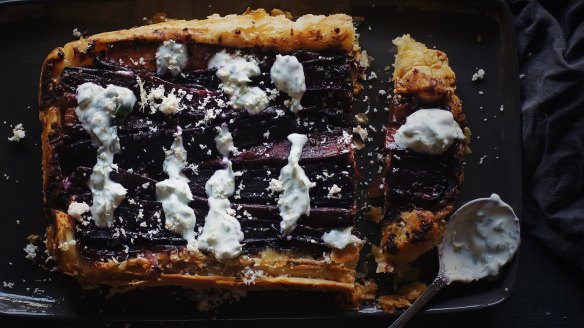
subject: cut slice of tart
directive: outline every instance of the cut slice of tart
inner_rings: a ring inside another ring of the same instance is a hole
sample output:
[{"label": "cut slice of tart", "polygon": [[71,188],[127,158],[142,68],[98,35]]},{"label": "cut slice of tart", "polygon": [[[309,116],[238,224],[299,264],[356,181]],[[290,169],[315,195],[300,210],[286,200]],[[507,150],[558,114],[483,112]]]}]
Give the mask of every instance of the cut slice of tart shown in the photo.
[{"label": "cut slice of tart", "polygon": [[204,20],[177,20],[91,36],[55,49],[46,59],[41,72],[39,101],[43,151],[43,187],[46,211],[51,222],[47,230],[47,246],[60,271],[76,277],[84,285],[106,285],[122,290],[138,287],[176,285],[191,288],[266,289],[288,288],[351,293],[354,289],[356,263],[362,242],[350,232],[356,217],[355,164],[352,146],[352,99],[356,84],[359,50],[351,17],[342,14],[327,16],[305,15],[293,21],[282,15],[269,15],[262,9],[238,15],[212,16]]},{"label": "cut slice of tart", "polygon": [[455,93],[456,81],[455,74],[449,65],[447,55],[442,51],[429,49],[423,44],[414,40],[407,34],[392,41],[397,47],[393,77],[394,94],[390,102],[390,117],[385,142],[384,199],[384,215],[382,221],[382,235],[380,247],[376,255],[379,272],[399,272],[400,268],[407,270],[407,265],[441,241],[446,218],[452,213],[454,203],[463,181],[463,157],[469,150],[467,146],[469,133],[466,124],[461,102]]}]

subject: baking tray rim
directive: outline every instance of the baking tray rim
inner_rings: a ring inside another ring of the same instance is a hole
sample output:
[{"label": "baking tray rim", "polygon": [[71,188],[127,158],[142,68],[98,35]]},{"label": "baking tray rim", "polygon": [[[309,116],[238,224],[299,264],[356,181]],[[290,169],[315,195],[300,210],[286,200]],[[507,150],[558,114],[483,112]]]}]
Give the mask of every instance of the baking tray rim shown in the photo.
[{"label": "baking tray rim", "polygon": [[[208,321],[258,321],[281,320],[316,320],[342,318],[353,320],[359,318],[395,318],[404,311],[399,309],[392,315],[379,310],[374,312],[360,311],[340,311],[336,313],[321,315],[312,315],[301,317],[289,317],[285,316],[275,317],[264,316],[256,317],[195,317],[172,319],[162,319],[162,321],[191,321],[195,322]],[[465,312],[479,310],[499,305],[509,299],[515,287],[519,262],[519,257],[517,253],[505,274],[504,279],[507,283],[508,290],[501,298],[485,303],[466,306],[434,308],[430,307],[420,312],[421,315],[426,315]],[[97,315],[82,317],[68,316],[58,313],[49,314],[5,311],[0,310],[0,318],[15,318],[40,319],[54,321],[79,322],[99,321],[108,322],[148,321],[155,322],[161,321],[161,319],[149,318],[111,318]],[[512,49],[517,49],[516,35],[512,25],[513,18],[509,4],[504,0],[476,0],[468,3],[489,3],[500,7],[499,11],[510,28],[500,33],[501,37],[507,37],[506,42]],[[0,0],[0,7],[10,5],[48,4],[77,2],[75,3],[92,2],[96,0]],[[519,97],[520,93],[519,82],[518,78],[509,80],[512,98],[506,100],[512,103],[512,108],[519,111]],[[517,54],[507,57],[510,70],[508,75],[519,77],[518,59]],[[522,175],[518,174],[515,183],[519,185],[519,196],[514,207],[516,213],[521,213]],[[521,115],[517,132],[521,148]],[[522,157],[517,165],[521,168]],[[105,2],[115,2],[115,0],[105,0]],[[506,23],[498,21],[498,25]],[[128,0],[137,2],[141,0]],[[10,293],[0,293],[6,295]]]}]

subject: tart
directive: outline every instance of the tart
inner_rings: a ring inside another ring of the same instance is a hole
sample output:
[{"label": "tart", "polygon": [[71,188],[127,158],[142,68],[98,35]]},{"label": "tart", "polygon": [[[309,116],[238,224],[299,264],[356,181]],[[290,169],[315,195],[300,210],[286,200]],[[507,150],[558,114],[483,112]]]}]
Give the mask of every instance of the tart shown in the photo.
[{"label": "tart", "polygon": [[357,84],[359,50],[351,17],[340,14],[328,16],[305,15],[293,21],[278,11],[271,15],[261,9],[223,17],[214,15],[202,20],[172,20],[156,24],[94,35],[69,43],[51,52],[44,62],[40,80],[39,102],[43,152],[42,160],[44,203],[50,223],[47,229],[47,246],[59,270],[78,279],[85,286],[109,286],[121,291],[139,287],[173,285],[191,288],[251,289],[297,289],[353,293],[355,286],[355,268],[362,242],[350,232],[356,218],[356,168],[352,145],[352,100]]},{"label": "tart", "polygon": [[375,254],[378,265],[377,271],[401,274],[408,270],[409,264],[441,242],[446,220],[454,208],[454,203],[463,181],[463,157],[469,152],[468,143],[469,131],[466,124],[461,102],[455,93],[456,85],[455,74],[449,65],[447,56],[443,51],[428,48],[407,35],[392,40],[397,47],[393,77],[394,89],[389,108],[390,117],[385,141],[384,206],[380,247]]}]

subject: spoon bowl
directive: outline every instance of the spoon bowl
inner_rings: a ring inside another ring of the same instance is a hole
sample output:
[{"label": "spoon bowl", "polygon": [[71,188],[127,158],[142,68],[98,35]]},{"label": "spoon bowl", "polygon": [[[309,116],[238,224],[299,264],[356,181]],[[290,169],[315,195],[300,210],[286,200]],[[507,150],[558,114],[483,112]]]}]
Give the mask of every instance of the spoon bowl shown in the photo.
[{"label": "spoon bowl", "polygon": [[389,328],[403,327],[441,288],[455,281],[466,283],[479,280],[489,276],[497,276],[501,268],[512,259],[519,246],[520,240],[520,229],[519,220],[510,206],[501,200],[498,195],[493,194],[488,198],[479,198],[465,204],[452,214],[446,227],[443,239],[438,248],[440,266],[438,275],[430,285],[420,296]]}]

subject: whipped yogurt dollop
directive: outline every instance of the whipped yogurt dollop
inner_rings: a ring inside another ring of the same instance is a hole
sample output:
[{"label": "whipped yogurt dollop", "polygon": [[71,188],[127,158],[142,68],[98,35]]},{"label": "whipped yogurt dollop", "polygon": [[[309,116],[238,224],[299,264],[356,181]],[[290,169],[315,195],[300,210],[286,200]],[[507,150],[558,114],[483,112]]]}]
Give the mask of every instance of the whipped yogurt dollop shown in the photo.
[{"label": "whipped yogurt dollop", "polygon": [[300,103],[302,97],[306,90],[305,77],[303,67],[296,57],[288,55],[283,56],[278,54],[270,72],[271,78],[277,89],[288,94],[291,98],[287,104],[293,113],[297,113],[302,107]]},{"label": "whipped yogurt dollop", "polygon": [[265,91],[256,86],[251,86],[247,85],[251,82],[251,77],[259,76],[261,73],[257,60],[249,56],[243,57],[230,54],[224,50],[215,54],[208,62],[208,69],[217,68],[216,74],[222,82],[221,88],[226,94],[230,96],[230,103],[235,109],[239,109],[243,108],[253,115],[262,112],[269,105],[269,100]]},{"label": "whipped yogurt dollop", "polygon": [[501,267],[511,259],[517,250],[520,242],[520,233],[519,220],[510,206],[502,201],[498,195],[492,194],[490,198],[483,198],[474,200],[464,205],[452,215],[446,228],[443,240],[439,247],[441,274],[447,279],[449,283],[454,281],[469,282],[481,279],[485,277],[497,275]]},{"label": "whipped yogurt dollop", "polygon": [[224,168],[216,171],[209,180],[205,183],[205,189],[208,199],[209,211],[205,219],[205,223],[202,231],[198,239],[198,249],[209,251],[219,260],[227,260],[238,256],[242,250],[242,243],[244,236],[239,221],[234,217],[235,212],[232,208],[228,198],[234,194],[235,188],[235,175],[232,168],[232,164],[228,157],[229,153],[235,149],[233,143],[231,134],[224,123],[219,130],[215,140],[218,151],[223,155],[222,163]]},{"label": "whipped yogurt dollop", "polygon": [[169,178],[156,183],[156,196],[158,201],[162,203],[163,210],[165,215],[165,228],[174,233],[182,236],[187,242],[187,250],[192,251],[196,250],[195,233],[196,216],[193,209],[188,204],[193,200],[193,196],[189,186],[189,180],[182,171],[187,166],[187,152],[183,145],[182,131],[179,126],[174,136],[174,141],[169,150],[165,150],[165,159],[163,163],[163,171],[167,174]]},{"label": "whipped yogurt dollop", "polygon": [[112,124],[112,119],[123,113],[127,114],[132,110],[137,100],[133,92],[129,89],[113,85],[109,85],[105,88],[90,82],[78,86],[76,95],[78,106],[75,111],[79,120],[84,128],[90,135],[93,145],[98,147],[97,161],[90,176],[89,185],[93,197],[91,209],[92,217],[97,227],[107,227],[113,223],[114,213],[116,209],[125,197],[127,190],[120,184],[110,179],[110,172],[118,167],[114,164],[114,154],[120,153],[120,145],[116,126]]},{"label": "whipped yogurt dollop", "polygon": [[298,134],[289,134],[288,139],[291,143],[291,148],[288,159],[288,164],[281,169],[278,181],[278,184],[281,189],[282,193],[279,198],[278,203],[279,212],[282,219],[280,226],[282,234],[287,235],[295,229],[298,221],[301,216],[310,214],[310,202],[309,189],[317,185],[309,180],[299,162],[304,145],[308,140],[306,135]]},{"label": "whipped yogurt dollop", "polygon": [[351,233],[353,227],[348,227],[343,229],[332,229],[331,231],[323,233],[322,239],[324,243],[327,247],[334,248],[342,250],[346,248],[349,244],[358,244],[363,241]]},{"label": "whipped yogurt dollop", "polygon": [[172,76],[176,76],[186,67],[188,58],[187,48],[184,44],[178,43],[173,40],[164,41],[158,49],[155,55],[158,75],[163,75],[170,71]]},{"label": "whipped yogurt dollop", "polygon": [[399,147],[410,149],[417,152],[438,155],[442,153],[446,150],[457,140],[463,140],[465,137],[463,132],[458,123],[455,121],[451,112],[446,110],[433,108],[429,109],[420,109],[409,115],[406,119],[406,123],[399,128],[394,136],[394,140]]}]

